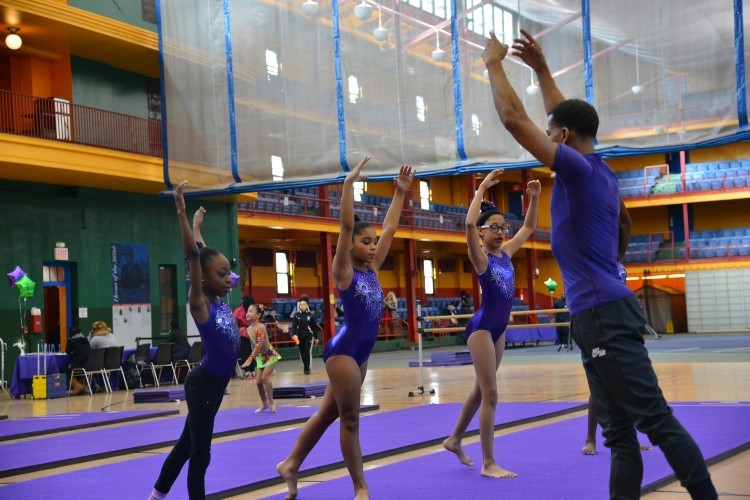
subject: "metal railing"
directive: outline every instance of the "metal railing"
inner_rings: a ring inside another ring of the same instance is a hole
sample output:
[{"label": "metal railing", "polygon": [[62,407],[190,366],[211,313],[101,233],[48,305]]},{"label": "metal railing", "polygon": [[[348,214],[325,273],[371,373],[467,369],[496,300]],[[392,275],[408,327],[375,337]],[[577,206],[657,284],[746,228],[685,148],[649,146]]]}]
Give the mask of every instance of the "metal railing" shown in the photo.
[{"label": "metal railing", "polygon": [[[289,194],[282,192],[265,192],[260,194],[258,200],[241,204],[238,208],[240,214],[279,219],[298,219],[312,221],[333,221],[339,219],[340,201],[335,190],[330,190],[329,199]],[[432,232],[446,232],[465,233],[465,214],[438,213],[416,207],[407,200],[401,212],[399,227]],[[355,214],[363,221],[375,224],[383,224],[389,205],[374,205],[355,202]],[[543,241],[550,241],[550,228],[538,227],[530,240]],[[524,224],[519,221],[509,219],[508,223],[511,227],[511,235],[518,231]]]},{"label": "metal railing", "polygon": [[162,157],[161,121],[148,119],[71,103],[66,99],[37,97],[4,90],[0,90],[0,133],[4,133],[108,149],[157,157]]}]

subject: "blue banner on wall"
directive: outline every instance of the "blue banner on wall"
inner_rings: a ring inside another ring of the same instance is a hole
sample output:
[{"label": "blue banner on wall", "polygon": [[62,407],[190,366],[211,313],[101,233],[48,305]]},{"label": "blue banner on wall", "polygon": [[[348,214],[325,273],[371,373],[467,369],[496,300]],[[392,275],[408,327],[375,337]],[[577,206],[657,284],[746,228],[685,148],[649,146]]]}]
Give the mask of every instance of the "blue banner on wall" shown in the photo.
[{"label": "blue banner on wall", "polygon": [[112,243],[110,246],[111,254],[112,289],[113,293],[113,304],[150,304],[149,269],[148,245]]}]

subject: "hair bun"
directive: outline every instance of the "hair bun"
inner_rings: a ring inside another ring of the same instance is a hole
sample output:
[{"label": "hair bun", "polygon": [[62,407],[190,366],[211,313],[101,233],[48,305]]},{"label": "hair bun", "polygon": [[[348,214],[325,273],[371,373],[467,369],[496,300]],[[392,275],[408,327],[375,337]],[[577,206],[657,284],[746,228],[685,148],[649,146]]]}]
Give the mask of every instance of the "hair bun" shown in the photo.
[{"label": "hair bun", "polygon": [[492,210],[497,210],[497,208],[492,202],[485,200],[484,199],[481,203],[480,213],[484,213],[489,211]]}]

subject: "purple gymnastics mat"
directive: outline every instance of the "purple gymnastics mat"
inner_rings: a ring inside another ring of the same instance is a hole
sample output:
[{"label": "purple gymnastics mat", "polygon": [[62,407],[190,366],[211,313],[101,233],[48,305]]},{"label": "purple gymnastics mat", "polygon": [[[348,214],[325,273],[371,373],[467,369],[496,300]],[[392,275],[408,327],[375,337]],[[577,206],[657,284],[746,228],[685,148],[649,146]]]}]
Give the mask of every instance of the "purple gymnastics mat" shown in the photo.
[{"label": "purple gymnastics mat", "polygon": [[[107,485],[107,499],[121,499],[146,498],[150,492],[167,455],[161,454],[27,481],[0,487],[0,498],[46,499],[51,498],[100,499],[102,485]],[[213,444],[211,461],[206,477],[206,491],[209,497],[219,498],[254,490],[283,482],[275,471],[275,465],[287,456],[299,434],[299,428]],[[460,408],[458,404],[424,405],[401,410],[362,416],[360,423],[361,444],[365,461],[439,443],[450,433]],[[497,428],[508,427],[582,409],[586,406],[576,402],[559,403],[503,403],[496,415]],[[333,423],[303,465],[301,477],[341,467],[343,463],[340,449],[338,423]],[[186,482],[187,468],[185,466],[170,492],[170,498],[187,498]],[[248,453],[258,458],[248,465]],[[468,428],[476,430],[476,419]]]},{"label": "purple gymnastics mat", "polygon": [[[145,422],[124,426],[79,433],[73,433],[10,444],[0,445],[0,478],[33,471],[48,469],[72,463],[77,463],[173,445],[181,434],[185,420],[185,416],[150,422]],[[265,412],[258,414],[254,413],[255,407],[223,410],[218,413],[215,422],[214,437],[219,437],[284,425],[289,425],[306,421],[317,409],[317,406],[299,407],[278,406],[278,413]],[[363,407],[363,411],[376,410],[377,406]]]},{"label": "purple gymnastics mat", "polygon": [[[495,454],[501,466],[518,474],[514,479],[491,479],[480,476],[481,450],[479,442],[466,446],[465,451],[473,458],[475,465],[471,467],[462,466],[455,456],[448,452],[440,452],[365,471],[372,498],[419,498],[442,499],[468,498],[475,499],[509,498],[604,499],[609,497],[610,452],[598,440],[598,455],[588,457],[581,452],[586,430],[586,417],[579,417],[502,436],[495,439]],[[672,404],[675,414],[696,440],[709,464],[718,462],[750,447],[750,403],[711,404],[705,403]],[[672,470],[658,448],[642,452],[644,464],[643,495],[675,480]],[[301,488],[298,495],[302,499],[350,499],[353,494],[351,479],[345,477]],[[276,495],[268,498],[282,499],[285,495]],[[647,437],[641,435],[642,443],[648,443]]]},{"label": "purple gymnastics mat", "polygon": [[170,410],[168,411],[114,411],[67,414],[55,414],[46,416],[7,420],[0,421],[0,441],[4,441],[80,429],[167,416],[179,414],[179,410]]}]

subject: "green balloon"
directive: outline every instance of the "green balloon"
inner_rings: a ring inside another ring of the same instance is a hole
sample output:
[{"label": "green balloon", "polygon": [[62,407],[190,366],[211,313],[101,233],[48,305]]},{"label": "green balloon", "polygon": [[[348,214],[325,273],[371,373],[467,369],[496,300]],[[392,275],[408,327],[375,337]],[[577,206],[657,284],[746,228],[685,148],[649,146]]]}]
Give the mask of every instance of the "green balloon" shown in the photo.
[{"label": "green balloon", "polygon": [[552,279],[553,278],[548,278],[544,283],[550,292],[554,292],[556,289],[558,285],[559,284]]},{"label": "green balloon", "polygon": [[20,298],[26,298],[33,297],[34,294],[35,282],[31,280],[28,276],[23,276],[20,280],[16,281],[16,287],[18,291]]}]

